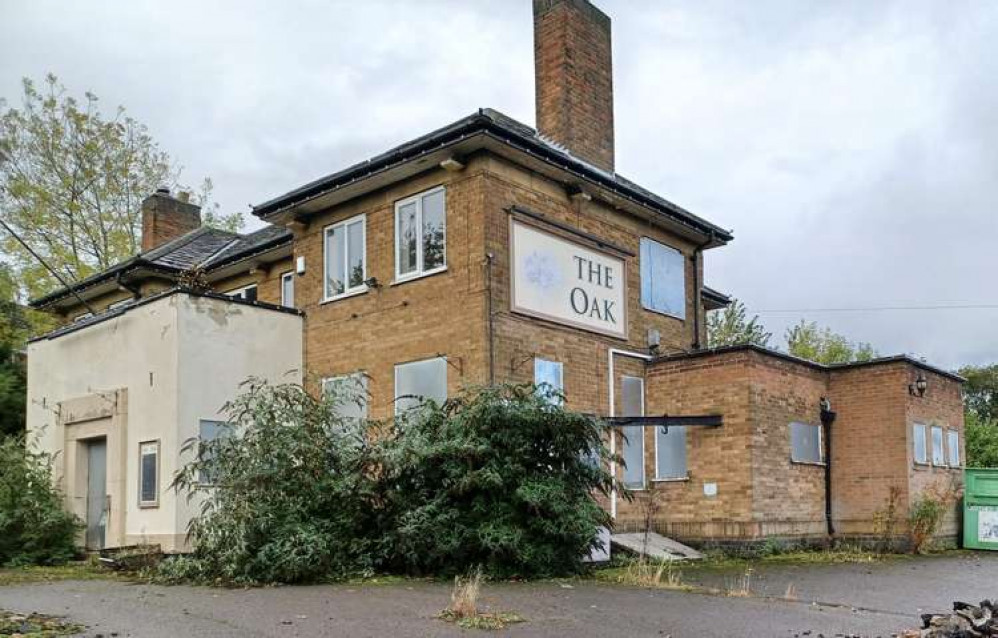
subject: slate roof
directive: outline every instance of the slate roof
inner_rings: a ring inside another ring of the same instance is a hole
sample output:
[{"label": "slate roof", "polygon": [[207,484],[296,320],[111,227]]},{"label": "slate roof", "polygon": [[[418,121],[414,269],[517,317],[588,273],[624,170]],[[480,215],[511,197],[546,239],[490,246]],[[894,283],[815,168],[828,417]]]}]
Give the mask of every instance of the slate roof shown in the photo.
[{"label": "slate roof", "polygon": [[31,301],[30,306],[42,307],[71,295],[74,289],[79,291],[137,269],[158,271],[167,276],[173,276],[197,266],[209,269],[239,260],[261,250],[269,249],[291,240],[291,231],[281,227],[269,226],[246,235],[205,227],[199,228],[144,253],[139,254],[66,288],[61,288],[43,297]]},{"label": "slate roof", "polygon": [[574,155],[566,148],[546,138],[534,129],[493,109],[486,108],[449,125],[403,144],[367,160],[304,185],[278,197],[253,207],[253,213],[262,219],[326,192],[354,182],[374,173],[472,135],[482,133],[513,147],[525,150],[548,162],[622,194],[676,221],[710,235],[720,242],[733,240],[732,233],[641,187],[616,173],[604,170]]}]

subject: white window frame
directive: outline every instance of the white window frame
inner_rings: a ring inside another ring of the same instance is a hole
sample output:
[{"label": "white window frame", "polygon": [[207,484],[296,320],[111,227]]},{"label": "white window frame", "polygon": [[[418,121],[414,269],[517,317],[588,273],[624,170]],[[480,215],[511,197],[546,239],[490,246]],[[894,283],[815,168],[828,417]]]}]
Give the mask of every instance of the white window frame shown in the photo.
[{"label": "white window frame", "polygon": [[[930,454],[931,464],[935,467],[947,467],[947,462],[945,446],[946,439],[945,432],[945,428],[939,425],[933,425],[930,429],[930,436],[931,450]],[[940,433],[939,456],[941,461],[937,462],[936,457],[935,431]]]},{"label": "white window frame", "polygon": [[[322,290],[322,303],[338,300],[367,292],[369,288],[366,283],[368,279],[367,262],[366,219],[366,212],[324,227],[322,235],[323,249]],[[329,297],[327,288],[328,272],[329,263],[328,238],[329,233],[341,228],[345,230],[343,258],[344,264],[344,292]],[[359,286],[349,287],[349,237],[347,227],[358,222],[361,222],[363,280]]]},{"label": "white window frame", "polygon": [[[563,395],[565,394],[564,387],[564,366],[563,362],[550,359],[546,359],[541,357],[534,357],[534,384],[538,386],[537,369],[539,362],[556,366],[558,371],[558,379],[559,385],[551,389]],[[561,405],[564,403],[564,399],[551,397],[553,405]]]},{"label": "white window frame", "polygon": [[[930,438],[929,429],[927,425],[920,423],[914,423],[912,426],[913,445],[912,449],[914,462],[917,465],[929,465],[931,457],[930,444]],[[918,458],[918,432],[921,431],[924,443],[923,448],[925,452],[925,458],[921,459]]]},{"label": "white window frame", "polygon": [[230,297],[246,300],[245,295],[246,291],[253,289],[257,289],[257,302],[259,299],[259,293],[258,284],[252,283],[229,291],[224,294]]},{"label": "white window frame", "polygon": [[365,394],[363,409],[364,414],[358,418],[365,419],[369,417],[370,398],[369,395],[369,376],[362,371],[352,373],[332,376],[322,378],[320,382],[321,391],[324,398],[326,392],[327,384],[343,381],[356,381]]},{"label": "white window frame", "polygon": [[[295,293],[295,275],[294,271],[289,271],[282,274],[280,282],[281,288],[281,305],[288,308],[296,308],[294,299]],[[291,299],[287,300],[285,293],[285,282],[290,280],[291,286]]]},{"label": "white window frame", "polygon": [[[631,491],[640,491],[648,489],[648,483],[645,465],[646,444],[645,439],[645,430],[642,425],[637,429],[640,433],[641,455],[640,473],[641,475],[640,486],[631,487],[625,484],[624,488]],[[640,416],[644,417],[646,408],[645,401],[645,379],[642,377],[638,377],[630,375],[621,375],[621,399],[623,396],[623,378],[629,378],[638,379],[641,385],[640,402]],[[622,440],[621,445],[621,456],[623,456],[623,447],[626,443]]]},{"label": "white window frame", "polygon": [[405,412],[399,410],[399,399],[403,396],[411,396],[409,395],[400,395],[398,390],[399,382],[399,368],[407,365],[439,360],[443,362],[445,393],[449,399],[448,381],[448,370],[449,364],[446,356],[434,356],[395,364],[393,370],[393,412],[397,417]]},{"label": "white window frame", "polygon": [[[826,464],[823,436],[824,436],[824,427],[803,421],[792,421],[788,426],[788,433],[790,437],[790,455],[791,463],[795,464],[810,465],[820,465],[822,466]],[[818,451],[819,461],[803,460],[798,460],[793,458],[794,452],[793,446],[792,429],[794,423],[805,426],[817,428],[818,434]]]},{"label": "white window frame", "polygon": [[[945,436],[947,453],[946,460],[950,467],[954,468],[958,468],[962,467],[962,456],[960,452],[960,434],[958,430],[951,428],[946,430]],[[955,448],[952,444],[955,437],[956,443]],[[956,456],[954,464],[954,452]]]},{"label": "white window frame", "polygon": [[681,482],[689,480],[689,465],[688,444],[689,430],[686,426],[672,426],[673,428],[678,427],[682,427],[684,434],[683,440],[684,450],[684,454],[686,462],[686,475],[679,477],[663,477],[659,475],[659,431],[661,426],[655,426],[654,431],[655,461],[655,478],[652,482]]},{"label": "white window frame", "polygon": [[[447,270],[447,204],[445,187],[441,185],[400,200],[395,203],[394,224],[394,264],[395,282],[398,283],[431,275]],[[437,192],[444,192],[443,229],[443,263],[438,267],[428,270],[424,270],[424,260],[422,234],[423,230],[423,208],[422,199]],[[402,207],[413,202],[416,202],[416,225],[419,230],[417,242],[416,270],[410,273],[402,274],[400,270],[399,251],[400,212]]]},{"label": "white window frame", "polygon": [[[161,444],[159,438],[154,440],[140,441],[138,445],[139,458],[138,477],[138,504],[140,508],[154,508],[159,507],[161,454]],[[144,461],[144,457],[151,454],[143,450],[148,446],[154,446],[155,450],[156,463],[155,480],[155,498],[152,500],[143,500],[144,486],[144,474],[143,469]]]}]

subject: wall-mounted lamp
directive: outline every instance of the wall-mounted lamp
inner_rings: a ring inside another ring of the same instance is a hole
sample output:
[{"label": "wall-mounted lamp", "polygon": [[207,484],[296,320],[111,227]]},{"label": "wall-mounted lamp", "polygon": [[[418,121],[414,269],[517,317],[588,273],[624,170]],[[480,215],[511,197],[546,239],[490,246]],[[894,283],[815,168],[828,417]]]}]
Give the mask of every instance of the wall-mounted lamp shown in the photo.
[{"label": "wall-mounted lamp", "polygon": [[909,392],[911,396],[922,397],[924,396],[927,389],[927,380],[921,371],[919,372],[915,381],[908,386]]}]

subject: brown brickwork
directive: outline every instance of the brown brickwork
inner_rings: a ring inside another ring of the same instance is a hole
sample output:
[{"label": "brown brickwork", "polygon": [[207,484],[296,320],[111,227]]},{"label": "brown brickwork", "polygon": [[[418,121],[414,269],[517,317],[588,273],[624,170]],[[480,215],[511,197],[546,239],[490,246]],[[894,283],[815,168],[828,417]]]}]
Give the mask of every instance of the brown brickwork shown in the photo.
[{"label": "brown brickwork", "polygon": [[201,223],[200,207],[185,200],[173,197],[168,192],[158,191],[145,199],[142,204],[142,235],[141,250],[146,252],[165,243],[200,227]]},{"label": "brown brickwork", "polygon": [[610,18],[586,0],[534,0],[534,25],[536,116],[539,132],[565,147],[574,154],[608,171],[614,171],[614,134],[611,30]]}]

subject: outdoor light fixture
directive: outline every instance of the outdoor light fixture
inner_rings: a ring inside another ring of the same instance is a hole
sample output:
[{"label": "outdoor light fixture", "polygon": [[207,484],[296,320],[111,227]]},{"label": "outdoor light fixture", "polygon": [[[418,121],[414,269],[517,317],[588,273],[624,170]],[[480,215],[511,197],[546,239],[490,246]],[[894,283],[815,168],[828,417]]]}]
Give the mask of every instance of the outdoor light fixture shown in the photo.
[{"label": "outdoor light fixture", "polygon": [[920,371],[915,381],[909,385],[909,391],[910,395],[918,397],[923,397],[927,389],[927,380],[923,374]]},{"label": "outdoor light fixture", "polygon": [[826,397],[822,397],[820,400],[820,408],[821,412],[826,413],[831,412],[831,404],[830,400]]}]

